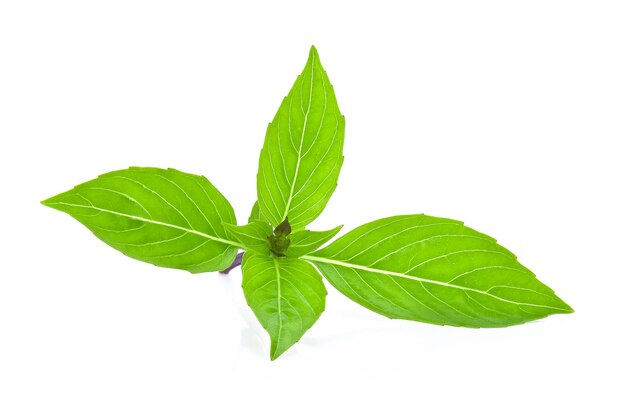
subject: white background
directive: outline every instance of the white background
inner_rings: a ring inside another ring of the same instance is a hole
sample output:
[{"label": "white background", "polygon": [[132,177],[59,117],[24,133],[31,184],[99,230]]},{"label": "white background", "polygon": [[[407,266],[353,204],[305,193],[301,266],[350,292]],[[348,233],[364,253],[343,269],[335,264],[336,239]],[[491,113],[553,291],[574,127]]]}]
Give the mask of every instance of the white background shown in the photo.
[{"label": "white background", "polygon": [[[626,12],[623,2],[591,1],[276,2],[2,1],[0,8],[0,166],[2,191],[0,245],[0,416],[229,416],[360,415],[479,416],[626,415],[624,400],[625,209],[624,198],[626,121]],[[105,172],[133,165],[168,167],[205,175],[229,198],[243,223],[255,198],[256,165],[266,126],[305,63],[311,43],[317,46],[347,120],[344,166],[339,185],[324,214],[311,227],[319,230],[345,224],[344,232],[370,220],[396,214],[421,213],[454,218],[495,237],[577,311],[506,329],[472,330],[389,320],[363,309],[329,287],[326,312],[299,344],[275,362],[269,362],[268,337],[248,310],[240,290],[241,273],[192,275],[136,262],[110,249],[70,217],[42,206],[37,202]]]}]

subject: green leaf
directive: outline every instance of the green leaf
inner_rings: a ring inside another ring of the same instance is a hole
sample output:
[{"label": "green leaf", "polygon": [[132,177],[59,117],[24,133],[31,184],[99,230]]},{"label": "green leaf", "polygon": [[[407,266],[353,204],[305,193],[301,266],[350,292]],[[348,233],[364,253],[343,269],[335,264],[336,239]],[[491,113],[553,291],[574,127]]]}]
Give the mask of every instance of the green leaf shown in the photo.
[{"label": "green leaf", "polygon": [[258,201],[255,201],[255,202],[252,208],[251,213],[249,217],[248,223],[251,223],[257,221],[263,221],[263,219],[261,218]]},{"label": "green leaf", "polygon": [[242,269],[243,273],[243,287],[245,298],[261,324],[269,333],[271,340],[270,356],[273,361],[299,340],[302,336],[315,322],[324,310],[325,304],[326,291],[320,275],[313,266],[306,262],[295,258],[281,258],[246,252],[243,259]]},{"label": "green leaf", "polygon": [[143,168],[134,167],[128,169],[111,172],[77,186],[73,189],[46,200],[42,204],[66,212],[91,230],[98,238],[129,257],[163,267],[182,269],[195,273],[222,270],[231,264],[237,254],[237,243],[229,239],[222,223],[236,223],[234,212],[228,201],[206,178],[181,172],[173,169]]},{"label": "green leaf", "polygon": [[291,243],[285,254],[289,257],[300,257],[316,250],[335,236],[340,231],[343,226],[339,226],[331,230],[325,231],[314,231],[304,230],[293,232],[290,236]]},{"label": "green leaf", "polygon": [[270,253],[270,247],[268,237],[272,235],[272,228],[268,223],[257,221],[253,222],[243,226],[239,226],[226,224],[225,227],[231,238],[232,238],[238,242],[247,250],[251,250],[262,254],[269,255]]},{"label": "green leaf", "polygon": [[421,215],[406,215],[382,219],[360,226],[318,252],[302,257],[313,262],[328,280],[342,293],[358,303],[385,316],[437,324],[470,327],[500,327],[518,324],[560,313],[572,313],[572,309],[549,288],[536,279],[534,274],[518,262],[513,254],[501,246],[492,238],[468,228],[458,221]]},{"label": "green leaf", "polygon": [[288,216],[293,230],[300,230],[320,215],[337,185],[337,180],[343,160],[342,154],[345,122],[339,110],[333,88],[320,62],[316,49],[312,47],[304,70],[281,105],[272,123],[268,126],[264,146],[261,152],[257,180],[258,203],[261,217],[276,226]]}]

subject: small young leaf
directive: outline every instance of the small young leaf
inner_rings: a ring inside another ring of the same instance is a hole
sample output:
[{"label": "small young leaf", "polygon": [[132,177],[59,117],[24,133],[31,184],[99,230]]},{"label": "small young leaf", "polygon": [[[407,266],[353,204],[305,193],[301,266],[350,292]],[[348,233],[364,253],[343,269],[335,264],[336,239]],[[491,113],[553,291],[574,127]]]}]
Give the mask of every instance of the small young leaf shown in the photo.
[{"label": "small young leaf", "polygon": [[292,230],[290,223],[287,217],[274,229],[274,235],[276,236],[280,236],[287,237],[291,234]]},{"label": "small young leaf", "polygon": [[340,231],[343,226],[339,226],[331,230],[325,231],[316,231],[302,230],[294,232],[290,235],[291,244],[285,253],[286,256],[291,257],[300,257],[316,250],[335,236]]},{"label": "small young leaf", "polygon": [[258,201],[255,201],[255,202],[251,210],[251,213],[248,220],[248,224],[256,221],[263,221],[263,219],[261,218]]},{"label": "small young leaf", "polygon": [[304,70],[281,105],[273,121],[268,127],[264,145],[261,152],[257,180],[257,188],[260,217],[269,221],[274,227],[288,217],[294,231],[301,229],[319,216],[337,185],[337,180],[343,160],[342,152],[344,139],[344,119],[339,110],[333,88],[321,64],[316,50],[313,46]]},{"label": "small young leaf", "polygon": [[318,252],[302,257],[313,262],[328,280],[342,293],[363,306],[388,317],[413,320],[436,324],[470,327],[502,327],[521,323],[560,313],[572,313],[572,309],[549,288],[536,279],[534,274],[518,262],[513,254],[501,246],[492,238],[468,228],[458,221],[421,215],[407,215],[382,219],[360,226]]},{"label": "small young leaf", "polygon": [[267,255],[270,255],[270,247],[268,237],[272,235],[272,228],[268,223],[257,221],[255,221],[243,226],[239,226],[226,224],[225,227],[231,238],[242,244],[245,249]]},{"label": "small young leaf", "polygon": [[246,252],[243,259],[242,269],[243,273],[243,287],[245,298],[261,324],[269,333],[271,340],[270,356],[273,361],[299,340],[302,336],[315,322],[324,310],[325,306],[326,289],[319,274],[312,265],[302,260],[291,258],[281,258]]},{"label": "small young leaf", "polygon": [[277,226],[274,230],[272,235],[268,237],[270,245],[270,249],[271,253],[277,256],[281,257],[285,257],[285,252],[288,248],[290,244],[290,240],[289,236],[291,233],[291,227],[287,218]]},{"label": "small young leaf", "polygon": [[73,189],[46,200],[41,203],[69,214],[88,228],[99,238],[110,246],[135,259],[163,267],[182,269],[195,273],[222,270],[231,264],[237,254],[237,243],[230,240],[222,223],[236,223],[234,212],[228,201],[206,178],[181,172],[173,169],[143,168],[134,167],[128,169],[111,172],[77,186]]}]

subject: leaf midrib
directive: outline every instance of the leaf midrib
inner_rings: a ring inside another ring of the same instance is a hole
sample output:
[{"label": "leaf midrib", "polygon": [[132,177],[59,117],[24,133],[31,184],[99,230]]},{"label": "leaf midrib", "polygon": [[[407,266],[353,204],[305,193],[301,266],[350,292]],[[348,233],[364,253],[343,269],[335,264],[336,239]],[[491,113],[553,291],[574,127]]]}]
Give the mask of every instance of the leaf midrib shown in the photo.
[{"label": "leaf midrib", "polygon": [[172,228],[187,232],[215,241],[248,250],[242,244],[237,242],[210,235],[200,231],[179,226],[174,224],[162,222],[142,217],[106,209],[90,205],[84,205],[61,202],[46,202],[46,205],[52,206],[55,205],[62,205],[74,207],[90,209],[115,215],[153,224]]},{"label": "leaf midrib", "polygon": [[[311,109],[313,93],[313,86],[315,59],[311,59],[311,76],[309,96],[309,100],[306,112],[304,116],[303,127],[301,135],[296,164],[294,176],[291,184],[289,196],[287,200],[284,213],[282,217],[283,219],[287,218],[294,195],[295,187],[298,178],[299,170],[302,158],[302,149],[307,126],[308,118]],[[290,112],[291,110],[291,104],[290,106]]]},{"label": "leaf midrib", "polygon": [[299,258],[313,262],[318,262],[366,271],[370,272],[399,277],[425,283],[448,287],[464,291],[469,291],[491,297],[500,301],[516,305],[551,309],[566,312],[570,312],[570,310],[553,306],[529,303],[517,302],[502,298],[490,293],[473,288],[448,283],[420,277],[411,276],[406,274],[374,268],[327,258],[310,255],[304,255]]},{"label": "leaf midrib", "polygon": [[276,273],[277,291],[277,299],[278,331],[276,341],[276,345],[272,356],[275,356],[276,351],[278,351],[281,340],[281,335],[283,326],[282,317],[282,299],[281,282],[280,266],[278,260],[274,257],[273,261]]}]

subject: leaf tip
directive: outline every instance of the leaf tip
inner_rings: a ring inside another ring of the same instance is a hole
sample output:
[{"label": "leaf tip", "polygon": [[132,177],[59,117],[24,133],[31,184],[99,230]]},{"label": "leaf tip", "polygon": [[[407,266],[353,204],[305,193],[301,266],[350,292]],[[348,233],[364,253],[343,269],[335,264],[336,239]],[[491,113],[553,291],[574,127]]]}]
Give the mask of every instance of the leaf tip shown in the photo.
[{"label": "leaf tip", "polygon": [[57,200],[58,195],[56,196],[50,197],[46,199],[40,201],[40,205],[41,204],[47,207],[54,208],[55,208],[54,205],[56,198]]},{"label": "leaf tip", "polygon": [[284,343],[281,341],[277,340],[272,337],[270,348],[270,358],[272,362],[277,359],[293,346],[300,339]]},{"label": "leaf tip", "polygon": [[284,350],[280,350],[276,347],[278,346],[274,344],[274,341],[272,341],[270,349],[270,360],[273,361],[280,357]]},{"label": "leaf tip", "polygon": [[562,314],[571,314],[575,312],[575,310],[561,298],[555,295],[555,297],[558,302],[558,306],[560,309],[559,313]]}]

